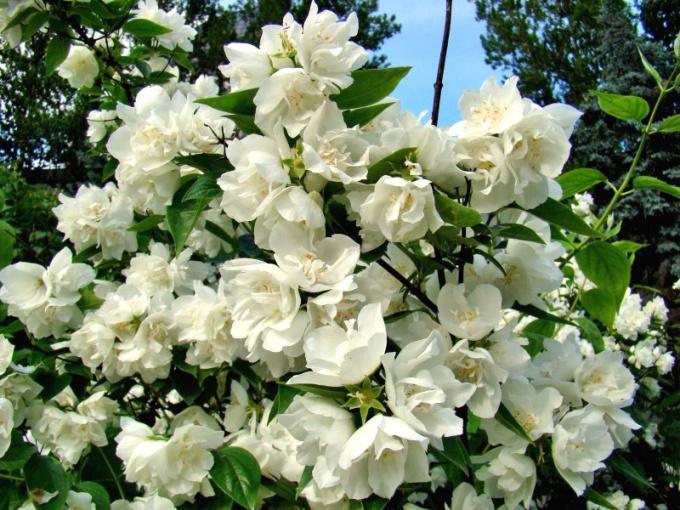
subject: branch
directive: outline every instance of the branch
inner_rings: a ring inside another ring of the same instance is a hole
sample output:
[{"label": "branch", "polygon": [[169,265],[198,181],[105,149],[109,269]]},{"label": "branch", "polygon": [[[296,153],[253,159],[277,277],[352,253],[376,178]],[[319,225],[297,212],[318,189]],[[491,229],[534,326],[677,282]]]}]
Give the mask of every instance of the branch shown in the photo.
[{"label": "branch", "polygon": [[435,314],[438,314],[438,306],[424,294],[419,288],[415,286],[406,278],[383,259],[379,259],[377,263],[404,286],[408,291],[416,297]]},{"label": "branch", "polygon": [[434,96],[431,119],[432,125],[436,126],[438,122],[441,94],[443,86],[443,78],[450,32],[452,13],[452,0],[446,0],[446,12],[444,32],[442,43],[436,81],[434,85]]}]

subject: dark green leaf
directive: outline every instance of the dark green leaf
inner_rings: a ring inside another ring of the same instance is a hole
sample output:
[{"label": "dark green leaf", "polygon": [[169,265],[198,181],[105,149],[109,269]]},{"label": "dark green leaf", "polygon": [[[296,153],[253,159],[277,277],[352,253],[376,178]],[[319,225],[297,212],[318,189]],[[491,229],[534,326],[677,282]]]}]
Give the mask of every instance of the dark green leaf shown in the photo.
[{"label": "dark green leaf", "polygon": [[647,60],[641,50],[639,46],[637,48],[644,68],[653,78],[658,85],[661,85],[661,77],[654,67]]},{"label": "dark green leaf", "polygon": [[510,411],[502,402],[495,416],[495,418],[498,422],[521,438],[531,443],[534,443],[523,427],[519,424]]},{"label": "dark green leaf", "polygon": [[0,269],[4,268],[12,263],[14,256],[15,237],[11,234],[14,229],[4,221],[0,220]]},{"label": "dark green leaf", "polygon": [[633,183],[633,189],[652,189],[666,193],[676,198],[680,198],[680,187],[671,185],[661,180],[654,177],[644,176],[634,178]]},{"label": "dark green leaf", "polygon": [[170,375],[170,378],[173,384],[174,389],[176,389],[184,401],[188,405],[192,405],[195,400],[201,393],[202,389],[196,378],[196,377],[185,371],[180,369],[181,370],[173,370]]},{"label": "dark green leaf", "polygon": [[603,289],[615,297],[617,306],[621,301],[630,282],[631,268],[627,256],[620,250],[608,243],[599,241],[588,244],[576,254],[576,260],[581,270],[588,280],[592,281],[598,288]]},{"label": "dark green leaf", "polygon": [[657,132],[664,132],[669,133],[680,132],[680,114],[677,114],[662,120],[657,129]]},{"label": "dark green leaf", "polygon": [[207,153],[200,153],[187,156],[182,156],[174,158],[174,162],[179,165],[186,165],[199,170],[205,173],[216,173],[214,172],[226,173],[234,168],[228,160],[223,155]]},{"label": "dark green leaf", "polygon": [[40,392],[39,397],[44,401],[48,401],[58,394],[71,383],[72,377],[69,373],[59,374],[49,371],[51,372],[40,372],[35,377],[35,381],[43,387],[42,391]]},{"label": "dark green leaf", "polygon": [[445,437],[443,440],[443,450],[432,447],[432,453],[442,461],[451,463],[467,475],[472,464],[467,451],[460,438],[461,437]]},{"label": "dark green leaf", "polygon": [[36,446],[25,442],[20,432],[16,429],[11,432],[11,442],[9,447],[4,456],[0,458],[0,470],[5,471],[11,471],[21,469],[33,455],[37,453]]},{"label": "dark green leaf", "polygon": [[631,464],[619,451],[616,451],[607,459],[606,464],[610,467],[624,476],[630,481],[632,482],[643,490],[648,489],[652,489],[656,490],[655,488],[638,469]]},{"label": "dark green leaf", "polygon": [[597,91],[590,91],[597,97],[600,108],[606,113],[616,118],[626,121],[642,121],[649,113],[649,105],[645,100],[636,96],[621,95]]},{"label": "dark green leaf", "polygon": [[607,181],[606,176],[598,170],[591,168],[578,168],[562,174],[556,179],[562,188],[563,192],[563,199],[570,197],[578,193],[588,190],[594,185],[598,183]]},{"label": "dark green leaf", "polygon": [[523,334],[529,341],[528,345],[523,346],[527,353],[533,358],[539,353],[544,350],[544,342],[548,337],[538,333],[530,333],[525,330]]},{"label": "dark green leaf", "polygon": [[181,252],[191,231],[192,231],[201,213],[209,202],[209,200],[190,200],[177,205],[166,206],[166,220],[175,244],[175,253]]},{"label": "dark green leaf", "polygon": [[292,402],[295,396],[300,394],[300,392],[292,386],[289,386],[285,384],[279,384],[277,394],[273,402],[268,422],[269,423],[279,414],[285,413],[285,412]]},{"label": "dark green leaf", "polygon": [[541,319],[537,319],[528,324],[524,328],[522,332],[525,336],[531,334],[537,334],[543,337],[550,337],[555,333],[556,323],[552,321]]},{"label": "dark green leaf", "polygon": [[95,310],[101,307],[104,302],[104,300],[95,295],[91,289],[87,288],[83,288],[78,291],[81,295],[81,299],[77,303],[80,309],[84,311],[87,310]]},{"label": "dark green leaf", "polygon": [[593,346],[595,353],[601,353],[605,348],[604,340],[600,331],[596,324],[586,317],[576,317],[574,320],[583,332],[585,337]]},{"label": "dark green leaf", "polygon": [[81,251],[73,256],[72,263],[81,263],[87,261],[94,256],[100,253],[100,249],[97,245],[93,245]]},{"label": "dark green leaf", "polygon": [[603,496],[590,487],[587,487],[584,494],[585,499],[602,507],[606,508],[610,510],[620,510],[619,508],[611,503]]},{"label": "dark green leaf", "polygon": [[253,115],[229,114],[227,118],[231,119],[236,125],[240,131],[247,135],[252,134],[263,135],[260,129],[255,123]]},{"label": "dark green leaf", "polygon": [[539,308],[534,305],[523,305],[517,302],[515,302],[512,307],[512,309],[531,316],[541,319],[557,323],[569,325],[573,325],[570,321],[552,314]]},{"label": "dark green leaf", "polygon": [[76,487],[77,492],[84,492],[90,494],[92,497],[92,502],[94,503],[96,510],[109,510],[111,501],[108,493],[104,487],[97,483],[89,481],[82,481]]},{"label": "dark green leaf", "polygon": [[49,43],[46,49],[45,56],[46,73],[48,76],[54,73],[56,69],[67,57],[70,49],[70,40],[64,37],[55,36]]},{"label": "dark green leaf", "polygon": [[395,102],[386,102],[378,104],[356,109],[343,111],[343,117],[345,122],[348,127],[363,126],[367,124]]},{"label": "dark green leaf", "polygon": [[595,288],[584,292],[581,296],[581,302],[588,313],[593,317],[603,323],[606,327],[611,329],[618,307],[615,296],[608,292],[599,288]]},{"label": "dark green leaf", "polygon": [[580,218],[567,206],[558,202],[549,197],[548,200],[534,209],[528,210],[530,213],[552,224],[572,232],[592,237],[601,237],[601,234],[594,230],[589,226]]},{"label": "dark green leaf", "polygon": [[296,490],[296,499],[299,498],[302,492],[309,484],[312,480],[313,476],[313,470],[314,466],[305,466]]},{"label": "dark green leaf", "polygon": [[321,396],[332,399],[344,400],[347,395],[347,391],[343,388],[334,388],[322,386],[313,385],[309,384],[295,384],[290,386],[302,392],[315,394]]},{"label": "dark green leaf", "polygon": [[161,223],[165,220],[165,216],[156,214],[152,214],[143,220],[131,226],[127,229],[128,231],[139,232],[144,232],[150,230],[155,227]]},{"label": "dark green leaf", "polygon": [[39,11],[29,19],[26,25],[22,30],[22,40],[27,40],[31,38],[39,29],[43,27],[46,22],[50,19],[50,13],[47,11]]},{"label": "dark green leaf", "polygon": [[45,491],[51,493],[57,493],[56,496],[40,506],[40,510],[62,510],[68,496],[70,488],[70,481],[68,476],[59,462],[52,457],[47,456],[35,455],[26,464],[23,470],[27,486],[30,491]]},{"label": "dark green leaf", "polygon": [[262,479],[262,485],[267,489],[271,491],[285,501],[291,504],[295,504],[296,500],[296,484],[283,478],[274,481],[267,478]]},{"label": "dark green leaf", "polygon": [[8,335],[12,335],[24,329],[24,325],[20,320],[16,319],[6,326],[0,328],[0,334]]},{"label": "dark green leaf", "polygon": [[151,38],[170,33],[172,29],[165,27],[147,19],[137,18],[139,19],[133,19],[124,24],[122,30],[133,36],[139,38]]},{"label": "dark green leaf", "polygon": [[531,228],[521,224],[506,224],[497,225],[491,228],[492,231],[496,237],[510,238],[543,244],[546,244],[541,237]]},{"label": "dark green leaf", "polygon": [[483,222],[481,214],[475,209],[463,205],[454,200],[443,195],[435,195],[435,205],[438,212],[441,217],[445,222],[461,227],[471,227]]},{"label": "dark green leaf", "polygon": [[4,27],[0,27],[4,31],[19,25],[28,18],[39,10],[34,7],[30,6],[24,9],[20,9],[12,18],[8,20]]},{"label": "dark green leaf", "polygon": [[680,391],[676,391],[676,392],[670,395],[660,402],[656,407],[656,411],[661,411],[667,408],[672,407],[679,403],[680,403]]},{"label": "dark green leaf", "polygon": [[396,171],[400,173],[404,166],[404,162],[407,160],[414,161],[417,150],[416,146],[398,150],[382,159],[368,168],[368,173],[366,182],[371,183],[377,182],[381,177]]},{"label": "dark green leaf", "polygon": [[395,68],[371,69],[359,70],[352,73],[353,83],[347,88],[343,90],[338,94],[330,96],[331,100],[335,101],[340,109],[345,110],[359,108],[374,104],[386,97],[394,90],[402,79],[407,75],[411,68],[409,67],[393,67]]},{"label": "dark green leaf", "polygon": [[118,161],[114,159],[110,159],[104,166],[102,173],[102,182],[106,182],[109,179],[115,175],[115,172],[118,166]]},{"label": "dark green leaf", "polygon": [[255,115],[255,107],[253,100],[259,89],[258,88],[241,90],[221,96],[196,100],[195,103],[204,104],[217,110],[235,114],[250,116]]},{"label": "dark green leaf", "polygon": [[222,175],[221,171],[216,172],[204,173],[198,177],[187,191],[183,198],[183,201],[195,199],[201,199],[212,200],[212,199],[222,195],[222,191],[217,183],[217,179]]},{"label": "dark green leaf", "polygon": [[248,451],[237,447],[225,447],[215,454],[215,462],[210,472],[213,480],[219,488],[241,506],[254,510],[257,499],[257,495],[260,484],[261,472],[258,462]]}]

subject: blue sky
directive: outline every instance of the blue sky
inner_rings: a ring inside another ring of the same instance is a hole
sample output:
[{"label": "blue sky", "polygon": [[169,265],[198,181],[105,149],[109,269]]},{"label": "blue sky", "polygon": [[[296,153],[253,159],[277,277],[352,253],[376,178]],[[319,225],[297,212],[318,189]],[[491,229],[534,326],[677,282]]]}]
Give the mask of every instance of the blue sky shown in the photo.
[{"label": "blue sky", "polygon": [[[418,114],[424,110],[428,111],[426,118],[430,117],[438,62],[444,28],[445,0],[380,0],[380,12],[395,14],[398,22],[402,24],[401,33],[388,40],[380,51],[386,54],[391,66],[412,66],[410,72],[392,95],[402,101],[402,108]],[[464,0],[453,0],[453,20],[450,37],[439,118],[439,126],[450,125],[459,120],[458,101],[464,89],[478,89],[487,77],[494,75],[501,81],[502,71],[494,71],[484,63],[484,53],[479,36],[485,31],[484,24],[476,21],[474,4]]]}]

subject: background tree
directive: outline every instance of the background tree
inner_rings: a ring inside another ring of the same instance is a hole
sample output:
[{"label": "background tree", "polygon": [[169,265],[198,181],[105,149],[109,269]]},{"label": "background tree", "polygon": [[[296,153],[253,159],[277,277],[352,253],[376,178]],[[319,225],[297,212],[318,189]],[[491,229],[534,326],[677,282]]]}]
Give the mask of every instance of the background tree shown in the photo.
[{"label": "background tree", "polygon": [[[519,76],[521,93],[543,104],[560,101],[572,104],[585,113],[572,140],[571,167],[592,167],[604,172],[611,180],[621,179],[629,167],[640,137],[638,126],[603,115],[589,90],[598,89],[614,93],[638,95],[652,104],[660,92],[654,80],[644,69],[638,55],[638,48],[659,72],[667,75],[673,64],[672,43],[680,29],[680,12],[673,0],[638,0],[635,13],[629,3],[621,0],[560,0],[552,3],[535,0],[475,0],[477,19],[486,21],[486,33],[482,38],[488,65]],[[623,237],[649,246],[638,252],[636,282],[667,288],[680,276],[680,226],[677,221],[680,208],[662,195],[649,193],[641,200],[637,193],[634,200],[624,200],[617,211],[618,219],[623,221]],[[657,135],[648,144],[646,154],[653,154],[653,159],[643,158],[639,172],[676,184],[680,175],[680,147],[668,143],[666,135]],[[680,112],[680,95],[674,94],[662,106],[659,119]],[[599,188],[596,203],[604,203],[608,190]],[[612,145],[611,139],[620,139],[620,144]]]}]

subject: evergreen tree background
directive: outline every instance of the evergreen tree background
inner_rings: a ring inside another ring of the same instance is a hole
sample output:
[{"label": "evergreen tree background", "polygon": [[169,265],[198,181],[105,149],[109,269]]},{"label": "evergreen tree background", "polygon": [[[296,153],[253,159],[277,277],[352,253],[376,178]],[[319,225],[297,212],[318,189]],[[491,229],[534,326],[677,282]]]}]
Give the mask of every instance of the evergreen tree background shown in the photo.
[{"label": "evergreen tree background", "polygon": [[[592,167],[604,172],[613,182],[620,182],[627,171],[637,148],[641,133],[637,125],[609,117],[600,112],[595,99],[588,91],[594,89],[620,94],[641,96],[653,106],[659,91],[654,79],[643,69],[637,47],[662,76],[668,76],[675,62],[671,46],[680,29],[680,12],[676,0],[637,0],[634,6],[623,0],[559,0],[552,2],[537,0],[470,0],[475,2],[477,19],[486,22],[486,35],[481,37],[488,65],[518,76],[521,93],[542,104],[558,101],[571,104],[585,112],[572,139],[571,168]],[[634,282],[668,289],[680,275],[680,202],[655,192],[637,192],[623,201],[616,211],[616,221],[623,221],[621,237],[649,245],[637,253]],[[680,182],[680,145],[672,135],[656,134],[650,140],[637,171],[676,185]],[[658,121],[680,111],[680,95],[676,91],[663,103],[657,117]],[[604,205],[611,196],[611,191],[599,186],[595,193],[596,203]]]}]

